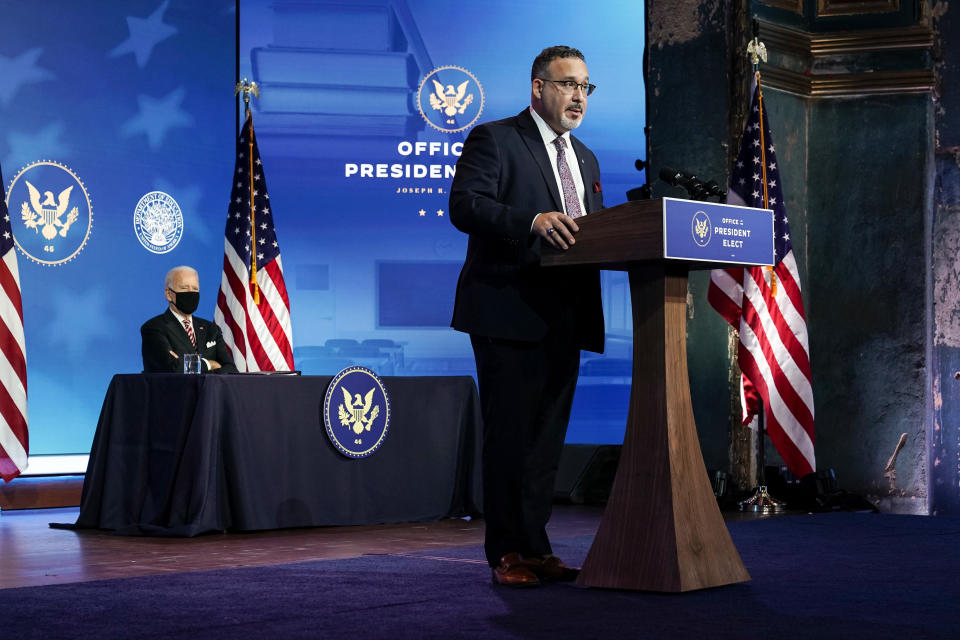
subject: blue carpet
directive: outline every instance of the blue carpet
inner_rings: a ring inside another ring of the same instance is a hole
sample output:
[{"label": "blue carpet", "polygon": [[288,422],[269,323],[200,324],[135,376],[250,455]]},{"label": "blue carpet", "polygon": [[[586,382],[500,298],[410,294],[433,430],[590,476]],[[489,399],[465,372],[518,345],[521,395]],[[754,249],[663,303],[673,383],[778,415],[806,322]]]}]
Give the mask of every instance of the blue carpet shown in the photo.
[{"label": "blue carpet", "polygon": [[[14,589],[0,590],[0,630],[5,638],[605,638],[953,638],[960,637],[960,519],[866,514],[834,513],[731,522],[729,530],[753,579],[748,583],[683,594],[653,594],[577,588],[571,585],[548,585],[540,589],[512,590],[492,586],[480,547],[465,547],[401,555],[390,555]],[[581,563],[592,540],[588,537],[555,540],[555,552],[572,563]]]}]

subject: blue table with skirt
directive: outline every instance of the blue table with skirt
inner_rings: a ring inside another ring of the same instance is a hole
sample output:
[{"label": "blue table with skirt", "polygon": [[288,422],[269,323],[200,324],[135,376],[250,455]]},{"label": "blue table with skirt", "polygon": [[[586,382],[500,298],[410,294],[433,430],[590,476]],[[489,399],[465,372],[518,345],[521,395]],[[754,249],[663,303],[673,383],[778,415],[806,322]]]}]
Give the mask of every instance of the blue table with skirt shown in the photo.
[{"label": "blue table with skirt", "polygon": [[187,536],[216,531],[247,531],[309,526],[352,525],[421,521],[480,514],[482,502],[480,474],[481,418],[475,382],[469,377],[383,377],[390,399],[390,427],[382,446],[367,458],[350,459],[337,452],[330,443],[323,422],[323,403],[331,376],[124,374],[113,377],[104,401],[86,473],[77,528],[105,529],[128,535]]}]

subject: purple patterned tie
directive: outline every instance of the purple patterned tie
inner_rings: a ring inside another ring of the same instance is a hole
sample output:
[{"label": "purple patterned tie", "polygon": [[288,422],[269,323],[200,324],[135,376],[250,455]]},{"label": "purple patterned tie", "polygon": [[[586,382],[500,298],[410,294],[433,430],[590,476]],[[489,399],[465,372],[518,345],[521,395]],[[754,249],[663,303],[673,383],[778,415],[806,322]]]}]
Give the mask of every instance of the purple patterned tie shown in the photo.
[{"label": "purple patterned tie", "polygon": [[565,158],[565,153],[566,141],[561,136],[553,140],[557,150],[557,165],[560,178],[566,211],[571,218],[577,218],[583,215],[575,183],[571,172]]}]

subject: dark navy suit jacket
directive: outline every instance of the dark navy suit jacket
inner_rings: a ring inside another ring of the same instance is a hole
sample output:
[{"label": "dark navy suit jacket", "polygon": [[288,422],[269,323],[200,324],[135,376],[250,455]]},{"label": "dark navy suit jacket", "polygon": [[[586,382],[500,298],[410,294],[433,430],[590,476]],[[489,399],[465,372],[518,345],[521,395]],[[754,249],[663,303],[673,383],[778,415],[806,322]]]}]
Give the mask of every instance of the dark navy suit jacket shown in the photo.
[{"label": "dark navy suit jacket", "polygon": [[[531,233],[531,224],[536,214],[562,210],[561,196],[540,131],[527,108],[516,116],[474,127],[465,142],[451,188],[449,214],[453,225],[469,235],[466,259],[458,281],[452,328],[475,335],[526,341],[541,340],[555,319],[565,318],[573,322],[573,335],[579,349],[603,352],[604,330],[598,269],[539,267],[541,239]],[[585,188],[586,213],[603,208],[598,162],[592,152],[575,137],[570,136]]]},{"label": "dark navy suit jacket", "polygon": [[[163,314],[153,317],[141,326],[143,368],[146,373],[183,371],[182,357],[183,353],[199,353],[201,357],[218,362],[222,366],[213,373],[236,373],[237,371],[230,353],[223,341],[221,331],[217,325],[196,316],[191,316],[197,344],[194,348],[183,326],[168,308]],[[207,364],[202,361],[202,371],[208,372]],[[171,350],[181,356],[176,358],[169,353]]]}]

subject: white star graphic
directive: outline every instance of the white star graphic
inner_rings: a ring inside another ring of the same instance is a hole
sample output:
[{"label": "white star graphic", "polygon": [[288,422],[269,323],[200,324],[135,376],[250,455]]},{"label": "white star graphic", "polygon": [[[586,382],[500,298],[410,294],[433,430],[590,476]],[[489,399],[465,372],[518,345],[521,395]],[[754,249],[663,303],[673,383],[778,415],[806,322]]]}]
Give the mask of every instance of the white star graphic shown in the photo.
[{"label": "white star graphic", "polygon": [[776,186],[776,182],[775,180],[771,180],[768,184],[770,188],[772,188]]},{"label": "white star graphic", "polygon": [[151,149],[157,150],[161,145],[168,131],[175,127],[187,127],[194,123],[194,118],[180,107],[185,97],[185,90],[181,87],[158,99],[142,94],[138,96],[139,113],[121,126],[121,132],[128,137],[141,132],[147,136]]},{"label": "white star graphic", "polygon": [[262,238],[261,237],[258,241],[259,244],[263,245],[265,242],[266,241]]},{"label": "white star graphic", "polygon": [[752,197],[755,199],[759,199],[760,195],[759,191],[756,190],[752,192]]},{"label": "white star graphic", "polygon": [[35,64],[43,52],[43,48],[32,48],[13,58],[8,58],[0,55],[0,105],[6,107],[12,102],[19,90],[23,85],[55,79],[54,74],[47,70]]},{"label": "white star graphic", "polygon": [[776,169],[776,164],[774,163],[770,163],[769,165],[769,169],[772,171]]},{"label": "white star graphic", "polygon": [[70,150],[60,141],[65,130],[65,125],[59,121],[50,123],[34,134],[27,134],[21,131],[11,130],[8,137],[9,153],[4,160],[5,166],[14,166],[25,163],[35,158],[38,149],[43,149],[44,156],[51,157],[64,158]]},{"label": "white star graphic", "polygon": [[760,164],[760,162],[761,162],[759,157],[754,157],[753,161],[755,165],[756,164]]},{"label": "white star graphic", "polygon": [[74,359],[91,352],[99,341],[114,339],[114,328],[110,322],[104,322],[103,314],[101,310],[109,298],[107,285],[84,290],[79,287],[52,287],[44,292],[52,307],[48,320],[49,331],[44,332],[45,339]]},{"label": "white star graphic", "polygon": [[776,197],[771,197],[770,200],[770,204],[771,206],[776,204],[777,200]]},{"label": "white star graphic", "polygon": [[789,234],[784,234],[783,239],[785,241],[789,241],[790,237],[789,238]]},{"label": "white star graphic", "polygon": [[272,246],[275,248],[279,247],[278,246],[278,244],[275,240],[273,243],[272,241]]},{"label": "white star graphic", "polygon": [[154,48],[157,44],[179,32],[177,28],[162,22],[163,16],[169,4],[169,0],[165,0],[161,6],[145,19],[131,16],[126,17],[129,33],[129,37],[109,53],[110,57],[116,57],[128,53],[134,53],[138,68],[144,68],[148,62]]},{"label": "white star graphic", "polygon": [[261,229],[265,230],[267,228],[267,224],[265,223],[263,223],[259,226],[261,226]]},{"label": "white star graphic", "polygon": [[756,181],[760,180],[760,176],[758,173],[754,173],[753,176],[753,180]]},{"label": "white star graphic", "polygon": [[263,260],[264,254],[260,253],[257,254],[258,260]]}]

